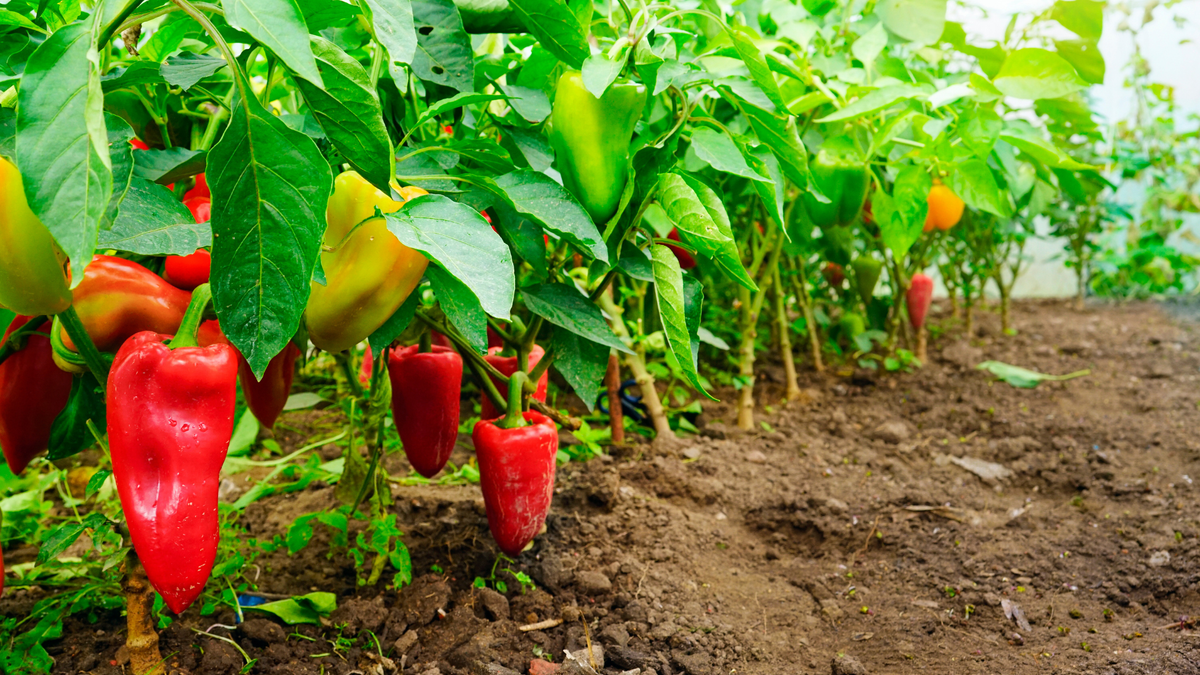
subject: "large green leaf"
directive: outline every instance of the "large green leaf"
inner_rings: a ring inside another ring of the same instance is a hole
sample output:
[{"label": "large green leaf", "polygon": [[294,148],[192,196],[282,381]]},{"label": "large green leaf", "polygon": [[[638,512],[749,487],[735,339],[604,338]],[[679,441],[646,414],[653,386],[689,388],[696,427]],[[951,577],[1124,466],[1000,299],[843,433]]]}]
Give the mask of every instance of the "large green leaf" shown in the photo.
[{"label": "large green leaf", "polygon": [[693,130],[691,148],[697,156],[715,169],[740,177],[756,181],[768,182],[770,179],[751,169],[741,151],[731,138],[726,134],[707,127],[698,127]]},{"label": "large green leaf", "polygon": [[881,0],[875,5],[875,10],[888,30],[894,34],[907,40],[925,45],[934,44],[943,33],[946,13],[947,0]]},{"label": "large green leaf", "polygon": [[468,93],[474,89],[474,58],[469,37],[465,31],[457,7],[452,0],[416,0],[411,3],[418,36],[418,46],[412,61],[412,70],[419,78]]},{"label": "large green leaf", "polygon": [[1050,51],[1038,48],[1025,48],[1010,53],[993,81],[995,86],[1007,96],[1024,99],[1056,98],[1070,94],[1085,88],[1088,83],[1081,78],[1072,65],[1060,56]]},{"label": "large green leaf", "polygon": [[222,0],[226,19],[230,25],[249,34],[268,48],[286,64],[294,73],[319,87],[324,85],[311,49],[308,30],[303,14],[295,0]]},{"label": "large green leaf", "polygon": [[223,58],[184,51],[169,57],[160,67],[159,71],[162,78],[170,84],[186,90],[208,77],[227,64]]},{"label": "large green leaf", "polygon": [[1102,34],[1103,26],[1103,12],[1106,3],[1102,0],[1058,0],[1051,10],[1050,17],[1085,40],[1099,40]]},{"label": "large green leaf", "polygon": [[[581,23],[578,16],[566,3],[555,0],[508,0],[510,4],[521,21],[538,40],[540,45],[560,60],[573,68],[579,69],[591,53],[587,41],[590,25]],[[586,3],[590,13],[591,3]]]},{"label": "large green leaf", "polygon": [[68,256],[74,285],[82,281],[84,268],[92,258],[101,222],[108,210],[113,184],[98,64],[88,55],[94,48],[94,33],[83,23],[63,27],[44,41],[28,58],[18,94],[15,149],[26,196],[31,209],[45,225]]},{"label": "large green leaf", "polygon": [[561,283],[549,283],[530,286],[522,289],[524,301],[529,310],[554,325],[574,333],[586,339],[626,353],[633,353],[612,331],[598,306],[572,285]]},{"label": "large green leaf", "polygon": [[921,235],[928,207],[926,198],[933,182],[923,168],[913,165],[907,165],[899,173],[893,187],[893,195],[889,196],[879,188],[872,196],[872,213],[880,228],[881,239],[896,259],[902,260]]},{"label": "large green leaf", "polygon": [[213,266],[212,275],[213,303],[225,333],[250,364],[256,376],[261,378],[272,358],[279,353],[295,333],[309,295],[310,284],[323,236],[327,201],[333,185],[330,167],[311,138],[290,128],[253,99],[237,99],[227,128],[207,157],[207,179],[212,190]]},{"label": "large green leaf", "polygon": [[425,195],[409,202],[400,211],[386,215],[388,228],[404,245],[419,251],[469,288],[489,315],[508,320],[516,287],[511,252],[478,212],[472,208],[439,195]]},{"label": "large green leaf", "polygon": [[487,353],[487,316],[475,292],[460,280],[438,266],[430,266],[426,273],[438,298],[441,307],[450,322],[478,353]]},{"label": "large green leaf", "polygon": [[106,428],[106,412],[104,391],[90,371],[73,378],[72,387],[66,407],[57,415],[52,424],[48,444],[48,458],[53,461],[73,456],[95,444],[96,440],[87,423],[90,421],[102,435]]},{"label": "large green leaf", "polygon": [[716,400],[702,386],[692,358],[691,336],[688,327],[682,273],[676,256],[670,249],[662,245],[654,244],[650,248],[654,276],[655,299],[663,327],[663,334],[668,348],[672,353],[684,376],[695,390],[712,400]]},{"label": "large green leaf", "polygon": [[415,57],[418,41],[413,14],[413,10],[410,0],[365,0],[370,8],[376,36],[386,49],[393,63],[410,64]]},{"label": "large green leaf", "polygon": [[924,93],[921,89],[908,85],[896,85],[874,90],[838,111],[817,120],[820,123],[826,123],[851,120],[878,112],[907,99],[911,99]]},{"label": "large green leaf", "polygon": [[[713,188],[693,176],[684,174],[683,179],[694,193],[721,235],[720,244],[712,255],[706,254],[728,278],[753,291],[759,288],[743,267],[740,254],[735,242],[731,224],[721,196],[717,194]],[[683,240],[690,243],[690,239]],[[668,214],[673,212],[668,210]]]},{"label": "large green leaf", "polygon": [[1091,84],[1103,84],[1106,70],[1106,64],[1097,42],[1092,40],[1059,40],[1054,42],[1058,54],[1070,63],[1084,80]]},{"label": "large green leaf", "polygon": [[383,121],[379,99],[367,73],[358,62],[328,40],[313,36],[312,50],[325,87],[318,87],[300,78],[295,81],[311,111],[334,146],[361,175],[386,194],[394,175],[392,145]]},{"label": "large green leaf", "polygon": [[99,240],[100,248],[125,251],[141,255],[189,255],[198,249],[212,245],[212,227],[207,223],[195,223],[191,213],[164,187],[135,176],[122,202],[113,226],[110,230],[101,230]]},{"label": "large green leaf", "polygon": [[1081,163],[1075,160],[1049,140],[1041,136],[1038,131],[1027,123],[1018,121],[1009,123],[1000,134],[999,138],[1039,161],[1051,167],[1072,170],[1096,169],[1098,167]]},{"label": "large green leaf", "polygon": [[742,105],[741,109],[746,115],[747,120],[761,142],[774,153],[780,164],[783,174],[797,186],[803,188],[808,185],[809,171],[807,161],[808,153],[799,136],[794,117],[781,118],[750,105]]},{"label": "large green leaf", "polygon": [[525,168],[496,178],[496,183],[505,192],[517,211],[538,223],[547,230],[553,232],[590,257],[605,262],[609,260],[607,246],[593,221],[570,193],[562,186],[544,174]]},{"label": "large green leaf", "polygon": [[991,170],[985,161],[977,158],[972,158],[958,164],[945,178],[946,185],[971,208],[1005,218],[1011,217],[1012,213],[1011,207],[1006,195],[999,187]]},{"label": "large green leaf", "polygon": [[550,344],[555,353],[554,367],[561,374],[589,411],[593,410],[600,394],[604,389],[604,379],[607,369],[610,349],[603,345],[584,338],[567,330],[556,329],[551,337]]},{"label": "large green leaf", "polygon": [[134,162],[133,170],[135,175],[164,186],[205,171],[206,152],[179,147],[161,150],[141,150],[133,154]]},{"label": "large green leaf", "polygon": [[746,32],[742,29],[730,27],[728,32],[736,50],[749,70],[752,78],[766,96],[775,107],[775,112],[787,111],[781,91],[762,54]]}]

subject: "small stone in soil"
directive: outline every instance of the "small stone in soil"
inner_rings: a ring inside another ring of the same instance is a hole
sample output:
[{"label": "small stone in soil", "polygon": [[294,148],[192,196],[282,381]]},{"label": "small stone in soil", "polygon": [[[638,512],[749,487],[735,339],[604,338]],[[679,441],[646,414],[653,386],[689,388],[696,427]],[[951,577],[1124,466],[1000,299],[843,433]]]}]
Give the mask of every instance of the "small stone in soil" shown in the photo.
[{"label": "small stone in soil", "polygon": [[529,675],[552,675],[560,669],[560,665],[540,659],[534,659],[530,662]]},{"label": "small stone in soil", "polygon": [[832,659],[831,664],[831,675],[868,675],[868,671],[857,659],[852,656],[843,654]]},{"label": "small stone in soil", "polygon": [[700,448],[693,446],[683,450],[682,455],[687,459],[695,460],[699,458],[701,454]]},{"label": "small stone in soil", "polygon": [[612,588],[612,584],[610,579],[602,573],[597,571],[584,571],[575,574],[575,583],[579,590],[586,595],[601,595],[609,592]]},{"label": "small stone in soil", "polygon": [[505,596],[494,590],[489,588],[482,588],[475,590],[478,596],[486,614],[487,618],[494,621],[503,619],[506,620],[510,618],[510,607],[508,599]]},{"label": "small stone in soil", "polygon": [[746,461],[757,464],[761,464],[767,462],[767,456],[762,452],[757,450],[753,450],[746,453],[745,456]]},{"label": "small stone in soil", "polygon": [[282,642],[286,640],[286,634],[282,627],[270,620],[259,618],[254,618],[246,621],[239,626],[240,633],[257,642],[270,644],[271,643]]},{"label": "small stone in soil", "polygon": [[414,630],[410,630],[405,633],[393,643],[393,653],[397,655],[402,655],[408,652],[418,641],[418,633]]}]

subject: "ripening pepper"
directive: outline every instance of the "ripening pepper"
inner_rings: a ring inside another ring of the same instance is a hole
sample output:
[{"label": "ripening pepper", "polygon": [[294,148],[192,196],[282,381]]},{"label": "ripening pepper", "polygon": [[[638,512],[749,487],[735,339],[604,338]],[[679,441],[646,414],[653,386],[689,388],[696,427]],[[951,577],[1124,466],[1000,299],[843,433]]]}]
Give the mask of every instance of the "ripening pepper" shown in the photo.
[{"label": "ripening pepper", "polygon": [[[405,203],[395,201],[353,171],[339,174],[335,181],[334,192],[328,202],[325,244],[334,250],[321,251],[321,259],[327,282],[325,286],[313,282],[306,312],[306,322],[310,339],[317,347],[332,353],[344,351],[363,341],[388,320],[418,285],[429,262],[422,254],[404,245],[389,231],[384,218],[370,218],[377,208],[383,214],[397,212]],[[419,188],[407,187],[398,190],[406,201],[428,193]]]},{"label": "ripening pepper", "polygon": [[193,308],[176,338],[148,331],[135,334],[119,349],[110,372],[106,394],[109,443],[114,477],[134,547],[152,584],[175,614],[182,613],[200,595],[211,572],[219,542],[218,489],[221,468],[227,452],[234,425],[237,379],[237,352],[226,343],[199,347],[195,336],[199,318]]},{"label": "ripening pepper", "polygon": [[[130,336],[143,331],[172,334],[177,330],[190,301],[191,294],[172,285],[138,263],[106,255],[96,255],[86,268],[83,279],[74,292],[74,307],[89,335],[101,352],[115,352]],[[70,337],[63,332],[62,339],[68,350],[78,351]]]},{"label": "ripening pepper", "polygon": [[[552,500],[558,444],[558,432],[552,420],[536,411],[520,412],[520,396],[509,396],[509,407],[516,412],[496,420],[480,420],[474,428],[472,436],[478,459],[481,485],[491,534],[503,552],[514,557],[520,554],[542,528]],[[524,375],[519,375],[510,382],[512,391],[519,392]]]},{"label": "ripening pepper", "polygon": [[170,256],[165,259],[163,278],[172,285],[183,290],[192,290],[201,284],[210,282],[211,264],[211,253],[205,249],[198,249],[195,253],[185,256]]},{"label": "ripening pepper", "polygon": [[408,460],[416,471],[427,478],[432,478],[445,466],[457,442],[463,362],[462,357],[451,348],[432,345],[429,351],[420,351],[420,344],[392,350],[387,364],[392,390],[392,406],[394,422]]},{"label": "ripening pepper", "polygon": [[0,156],[0,305],[22,315],[54,315],[66,310],[73,302],[64,266],[66,258],[48,230],[30,209],[24,191],[21,177],[15,165]]},{"label": "ripening pepper", "polygon": [[[270,361],[262,379],[258,380],[248,362],[239,352],[237,356],[238,364],[238,379],[248,408],[263,427],[272,428],[283,410],[290,394],[295,372],[295,363],[303,352],[290,340],[285,348]],[[197,342],[202,347],[214,344],[230,344],[216,320],[203,322],[197,332]]]},{"label": "ripening pepper", "polygon": [[630,146],[636,122],[640,119],[647,100],[646,88],[641,84],[626,80],[616,80],[599,99],[586,89],[581,71],[567,71],[558,79],[551,117],[550,138],[563,184],[578,200],[596,223],[605,223],[616,213],[625,187],[630,157]]},{"label": "ripening pepper", "polygon": [[[47,321],[32,333],[25,332],[25,346],[0,363],[0,444],[9,469],[19,476],[35,455],[46,450],[54,420],[67,405],[72,385],[72,376],[58,368],[53,361],[49,336],[51,323]],[[16,316],[4,335],[5,343],[19,329],[26,325],[32,317]]]},{"label": "ripening pepper", "polygon": [[829,199],[829,203],[820,203],[810,191],[803,192],[803,204],[813,224],[821,228],[849,225],[856,219],[865,201],[870,181],[870,173],[853,140],[843,136],[827,140],[809,165],[817,187]]},{"label": "ripening pepper", "polygon": [[964,202],[952,191],[936,179],[927,197],[928,209],[923,232],[929,232],[936,229],[945,231],[951,229],[960,221],[964,211]]},{"label": "ripening pepper", "polygon": [[198,198],[186,199],[183,202],[184,206],[188,208],[197,223],[203,223],[211,220],[211,200],[207,198]]},{"label": "ripening pepper", "polygon": [[861,315],[851,312],[844,313],[839,321],[839,328],[842,335],[849,341],[861,334],[866,330],[866,326],[865,321]]},{"label": "ripening pepper", "polygon": [[[517,370],[517,355],[507,356],[500,355],[504,347],[490,347],[488,353],[484,358],[504,376],[511,377]],[[481,405],[481,420],[493,419],[500,416],[490,398],[484,394]],[[542,402],[546,400],[548,384],[548,372],[545,372],[538,381],[534,398]],[[543,348],[534,344],[528,356],[528,368],[532,371],[545,353]],[[493,379],[502,398],[508,396],[507,382]]]},{"label": "ripening pepper", "polygon": [[194,186],[184,193],[183,201],[186,202],[192,199],[197,198],[211,200],[211,193],[207,183],[205,174],[201,173],[196,176]]},{"label": "ripening pepper", "polygon": [[823,269],[823,274],[830,286],[836,288],[841,289],[845,278],[844,268],[839,264],[832,262],[826,262]]},{"label": "ripening pepper", "polygon": [[910,322],[914,328],[919,329],[923,326],[929,309],[931,305],[933,290],[933,282],[930,277],[922,273],[917,273],[911,278],[908,290],[906,294],[906,301]]},{"label": "ripening pepper", "polygon": [[[668,244],[668,248],[673,252],[679,263],[682,270],[688,270],[694,268],[697,263],[695,258],[688,250],[681,247]],[[675,241],[681,241],[677,228],[673,228],[668,235],[668,239]]]},{"label": "ripening pepper", "polygon": [[875,289],[882,271],[882,261],[866,256],[860,256],[851,264],[854,272],[856,286],[865,306],[869,306]]}]

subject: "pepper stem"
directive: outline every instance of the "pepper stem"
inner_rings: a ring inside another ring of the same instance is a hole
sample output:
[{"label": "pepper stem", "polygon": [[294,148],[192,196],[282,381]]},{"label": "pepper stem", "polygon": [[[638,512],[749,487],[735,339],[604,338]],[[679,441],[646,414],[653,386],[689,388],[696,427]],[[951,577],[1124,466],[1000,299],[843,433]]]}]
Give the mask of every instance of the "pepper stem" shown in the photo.
[{"label": "pepper stem", "polygon": [[197,332],[211,301],[212,296],[210,284],[206,283],[197,287],[193,292],[191,301],[176,334],[167,345],[172,349],[198,346]]},{"label": "pepper stem", "polygon": [[510,429],[522,427],[528,425],[523,416],[522,403],[524,382],[529,378],[525,372],[519,370],[510,377],[508,392],[507,411],[505,416],[498,424],[499,428]]},{"label": "pepper stem", "polygon": [[109,371],[109,362],[105,360],[92,340],[74,307],[72,306],[57,315],[63,327],[72,340],[87,366],[102,386],[106,385]]},{"label": "pepper stem", "polygon": [[428,353],[432,351],[432,329],[427,328],[426,330],[422,332],[419,341],[419,347],[418,351],[421,353]]}]

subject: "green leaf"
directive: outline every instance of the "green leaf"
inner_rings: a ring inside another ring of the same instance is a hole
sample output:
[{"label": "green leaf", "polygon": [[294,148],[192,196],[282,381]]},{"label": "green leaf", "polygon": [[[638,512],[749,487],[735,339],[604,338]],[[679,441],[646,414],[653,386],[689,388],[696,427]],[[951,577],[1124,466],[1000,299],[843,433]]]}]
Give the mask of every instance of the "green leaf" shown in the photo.
[{"label": "green leaf", "polygon": [[1102,34],[1103,26],[1103,14],[1105,3],[1101,0],[1058,0],[1053,6],[1050,14],[1050,18],[1057,21],[1063,26],[1086,40],[1099,40]]},{"label": "green leaf", "polygon": [[815,121],[819,123],[826,123],[850,120],[872,114],[890,107],[902,101],[919,96],[924,93],[921,89],[908,85],[895,85],[872,91],[859,99],[836,112]]},{"label": "green leaf", "polygon": [[604,53],[598,53],[590,56],[584,61],[582,68],[582,77],[585,88],[595,97],[599,99],[620,74],[625,62],[621,60],[616,61],[609,59]]},{"label": "green leaf", "polygon": [[730,223],[720,198],[713,190],[703,183],[675,173],[667,173],[660,176],[658,201],[677,227],[682,241],[706,258],[712,259],[728,278],[751,290],[757,290],[757,286],[742,266]]},{"label": "green leaf", "polygon": [[89,480],[85,489],[85,499],[95,494],[100,490],[107,479],[112,475],[112,471],[108,469],[98,469]]},{"label": "green leaf", "polygon": [[159,65],[149,61],[135,61],[127,67],[118,69],[103,76],[101,80],[102,89],[106,92],[136,87],[142,85],[151,85],[161,83],[165,81],[159,71]]},{"label": "green leaf", "polygon": [[370,7],[376,37],[385,47],[393,63],[407,65],[412,63],[416,53],[418,42],[412,7],[410,0],[366,0],[366,4]]},{"label": "green leaf", "polygon": [[52,461],[73,456],[95,444],[96,440],[86,423],[91,420],[100,433],[104,433],[106,426],[106,412],[104,392],[93,375],[89,372],[73,378],[72,387],[66,407],[61,411],[52,423],[48,445],[49,454],[48,458]]},{"label": "green leaf", "polygon": [[739,28],[728,28],[728,33],[731,38],[734,47],[749,70],[753,80],[775,107],[775,112],[787,111],[781,91],[762,54],[744,30]]},{"label": "green leaf", "polygon": [[0,157],[4,157],[15,164],[16,126],[16,114],[14,110],[6,108],[0,108]]},{"label": "green leaf", "polygon": [[550,343],[555,355],[553,366],[564,378],[587,408],[589,412],[593,411],[600,394],[604,389],[604,378],[607,371],[610,350],[602,344],[586,339],[567,330],[554,330]]},{"label": "green leaf", "polygon": [[474,91],[474,58],[469,37],[465,31],[457,8],[452,0],[414,0],[412,6],[418,37],[418,47],[412,61],[412,70],[419,78],[464,92]]},{"label": "green leaf", "polygon": [[879,188],[872,196],[872,213],[879,226],[883,243],[892,251],[895,258],[902,260],[915,242],[920,238],[928,208],[927,196],[933,182],[923,168],[913,165],[906,165],[899,173],[893,187],[893,195],[889,196]]},{"label": "green leaf", "polygon": [[534,124],[539,124],[551,114],[552,108],[548,97],[544,91],[522,86],[500,84],[500,88],[509,98],[508,103],[523,119]]},{"label": "green leaf", "polygon": [[700,345],[699,332],[701,328],[703,301],[703,284],[697,279],[687,275],[683,280],[683,288],[685,304],[685,316],[690,338],[691,352],[693,367],[698,367],[699,345]]},{"label": "green leaf", "polygon": [[475,293],[461,281],[437,266],[430,266],[425,273],[430,280],[441,307],[450,322],[468,342],[477,353],[487,353],[487,316]]},{"label": "green leaf", "polygon": [[504,192],[517,211],[565,240],[588,257],[607,263],[609,259],[607,247],[597,227],[584,209],[564,187],[544,174],[525,168],[496,178],[496,183]]},{"label": "green leaf", "polygon": [[946,185],[971,208],[987,212],[1002,218],[1011,218],[1011,207],[1006,196],[999,187],[991,170],[985,161],[977,158],[972,158],[958,164],[945,178]]},{"label": "green leaf", "polygon": [[547,244],[543,227],[520,214],[507,202],[501,201],[493,205],[493,224],[503,240],[520,259],[526,262],[533,268],[531,275],[524,280],[528,283],[545,280],[548,274]]},{"label": "green leaf", "polygon": [[72,278],[75,285],[82,281],[84,268],[92,258],[101,221],[107,212],[113,185],[98,66],[88,57],[95,37],[85,24],[72,24],[61,29],[45,40],[28,58],[18,93],[16,151],[26,197],[31,208],[69,257]]},{"label": "green leaf", "polygon": [[0,26],[14,26],[34,30],[41,33],[47,33],[46,29],[39,26],[26,16],[10,10],[4,9],[0,9]]},{"label": "green leaf", "polygon": [[147,41],[139,50],[139,55],[144,58],[156,63],[161,63],[172,53],[178,50],[182,42],[189,33],[199,28],[193,20],[181,12],[169,15],[164,22],[156,29]]},{"label": "green leaf", "polygon": [[880,0],[874,8],[885,27],[894,34],[907,40],[924,45],[934,44],[943,33],[946,13],[947,0]]},{"label": "green leaf", "polygon": [[[505,141],[511,141],[513,147],[525,160],[534,171],[543,172],[551,167],[553,160],[553,153],[549,143],[545,136],[539,132],[511,127],[503,129],[502,133]],[[509,152],[516,158],[512,147]]]},{"label": "green leaf", "polygon": [[367,73],[358,62],[327,39],[312,36],[312,49],[324,86],[320,87],[299,78],[296,83],[311,111],[334,146],[352,167],[366,179],[386,194],[390,191],[390,183],[394,175],[391,142],[384,124],[379,99]]},{"label": "green leaf", "polygon": [[256,611],[271,614],[290,625],[303,623],[319,625],[322,617],[327,617],[337,608],[336,594],[327,592],[312,592],[304,595],[245,608],[246,611]]},{"label": "green leaf", "polygon": [[74,543],[83,532],[87,529],[97,530],[102,528],[111,529],[112,523],[102,513],[94,512],[86,516],[79,522],[71,521],[57,527],[47,533],[38,552],[36,564],[41,565],[56,558]]},{"label": "green leaf", "polygon": [[985,109],[980,109],[971,115],[964,115],[960,122],[959,135],[962,139],[964,144],[980,159],[986,159],[991,152],[1004,127],[1003,121],[998,114],[991,110]]},{"label": "green leaf", "polygon": [[1038,135],[1037,131],[1027,124],[1010,123],[1000,134],[1000,139],[1050,167],[1072,170],[1079,170],[1098,169],[1099,167],[1078,162],[1072,158],[1050,141]]},{"label": "green leaf", "polygon": [[741,151],[731,138],[726,134],[707,127],[697,127],[692,132],[692,148],[696,155],[717,170],[754,181],[769,182],[770,179],[751,169]]},{"label": "green leaf", "polygon": [[1050,51],[1038,48],[1025,48],[1010,53],[994,80],[995,87],[1008,96],[1023,99],[1059,98],[1086,88],[1087,82],[1081,78],[1072,65],[1060,56]]},{"label": "green leaf", "polygon": [[774,153],[780,164],[784,175],[797,186],[802,188],[808,185],[807,151],[798,134],[794,117],[781,118],[751,106],[741,106],[748,122],[761,142]]},{"label": "green leaf", "polygon": [[272,358],[282,350],[296,331],[309,294],[313,271],[323,238],[327,200],[333,186],[329,164],[309,137],[292,129],[262,107],[255,98],[239,99],[233,107],[230,123],[208,155],[207,179],[212,191],[213,264],[212,269],[213,304],[227,336],[248,361],[257,378],[261,378]]},{"label": "green leaf", "polygon": [[580,69],[591,53],[587,41],[590,25],[581,25],[579,18],[567,5],[556,0],[509,0],[509,3],[521,21],[537,39],[541,46],[572,68]]},{"label": "green leaf", "polygon": [[784,204],[787,198],[786,191],[786,180],[783,175],[779,161],[765,145],[760,144],[748,150],[749,159],[755,171],[766,180],[755,181],[753,185],[766,207],[768,213],[782,228],[785,224]]},{"label": "green leaf", "polygon": [[882,23],[877,23],[874,27],[868,30],[855,40],[851,47],[852,55],[866,66],[871,66],[887,44],[887,34]]},{"label": "green leaf", "polygon": [[207,223],[195,223],[192,214],[163,187],[134,176],[111,230],[101,230],[99,240],[100,248],[153,256],[176,255],[189,255],[198,249],[212,246],[212,227]]},{"label": "green leaf", "polygon": [[489,315],[508,320],[515,291],[515,281],[511,251],[475,209],[439,195],[425,195],[409,202],[400,211],[386,215],[388,229],[405,245],[423,254],[469,288]]},{"label": "green leaf", "polygon": [[1103,84],[1106,70],[1105,60],[1096,41],[1086,40],[1055,40],[1057,53],[1070,63],[1084,80],[1091,84]]},{"label": "green leaf", "polygon": [[242,456],[247,454],[253,447],[261,426],[251,411],[247,407],[242,413],[232,433],[228,451],[228,456]]},{"label": "green leaf", "polygon": [[133,153],[134,164],[133,169],[134,175],[161,185],[167,185],[203,172],[205,167],[207,153],[199,150],[191,150],[181,147],[162,150],[143,150]]},{"label": "green leaf", "polygon": [[606,321],[599,307],[575,287],[564,283],[550,283],[530,286],[522,289],[522,296],[528,309],[552,324],[589,340],[629,354],[633,353],[614,333]]},{"label": "green leaf", "polygon": [[368,341],[370,347],[375,354],[381,354],[384,347],[392,343],[399,335],[405,331],[410,324],[420,303],[420,294],[419,289],[411,293],[405,301],[382,326],[369,336]]},{"label": "green leaf", "polygon": [[712,400],[717,400],[706,391],[701,383],[692,358],[691,338],[686,315],[682,273],[677,258],[671,250],[663,245],[655,244],[650,247],[655,281],[654,285],[656,301],[663,327],[663,334],[668,348],[679,365],[684,377],[695,390]]},{"label": "green leaf", "polygon": [[133,130],[125,120],[106,111],[105,118],[113,180],[113,189],[99,233],[101,238],[112,228],[120,209],[134,178],[135,167],[134,149],[129,142],[134,136]]},{"label": "green leaf", "polygon": [[419,127],[445,113],[466,106],[500,99],[505,97],[495,94],[489,94],[466,91],[447,98],[441,99],[428,107],[419,117],[414,127]]},{"label": "green leaf", "polygon": [[997,361],[986,361],[976,365],[977,369],[988,371],[999,379],[1004,381],[1014,387],[1021,388],[1034,388],[1043,381],[1065,381],[1091,374],[1091,370],[1083,370],[1059,376],[1045,374]]},{"label": "green leaf", "polygon": [[223,58],[185,51],[170,56],[160,67],[159,71],[162,78],[171,85],[186,90],[215,73],[227,64]]},{"label": "green leaf", "polygon": [[222,0],[226,20],[233,27],[249,34],[268,48],[299,76],[319,87],[324,85],[311,49],[308,30],[302,13],[295,0]]}]

